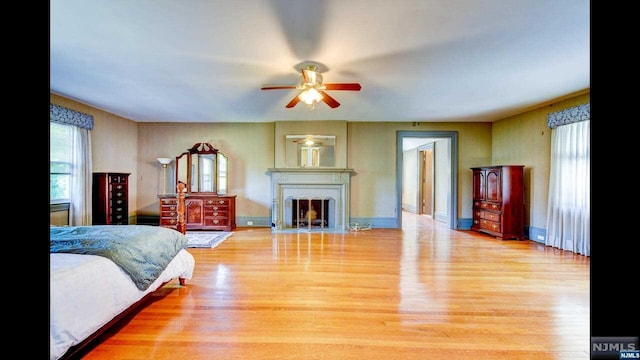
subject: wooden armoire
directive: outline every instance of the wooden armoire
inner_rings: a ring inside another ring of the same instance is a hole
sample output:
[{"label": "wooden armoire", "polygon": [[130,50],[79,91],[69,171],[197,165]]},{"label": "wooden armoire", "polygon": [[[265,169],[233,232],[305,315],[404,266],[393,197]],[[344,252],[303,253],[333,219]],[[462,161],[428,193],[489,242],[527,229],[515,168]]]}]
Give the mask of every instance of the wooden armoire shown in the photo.
[{"label": "wooden armoire", "polygon": [[128,178],[131,173],[93,172],[92,215],[92,225],[128,225]]},{"label": "wooden armoire", "polygon": [[486,233],[501,239],[522,239],[524,235],[524,166],[520,165],[476,167],[471,168],[473,173],[473,221],[471,229],[477,231]]}]

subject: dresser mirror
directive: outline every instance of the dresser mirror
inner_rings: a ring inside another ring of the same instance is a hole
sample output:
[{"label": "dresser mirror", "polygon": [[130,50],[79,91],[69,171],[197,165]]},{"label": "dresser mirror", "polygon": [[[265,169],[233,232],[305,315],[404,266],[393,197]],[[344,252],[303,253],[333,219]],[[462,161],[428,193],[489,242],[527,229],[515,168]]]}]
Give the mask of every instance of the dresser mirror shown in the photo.
[{"label": "dresser mirror", "polygon": [[335,135],[286,135],[285,160],[286,167],[335,167]]},{"label": "dresser mirror", "polygon": [[210,143],[197,143],[185,152],[176,157],[176,183],[181,182],[185,182],[187,193],[227,194],[227,157],[215,148]]}]

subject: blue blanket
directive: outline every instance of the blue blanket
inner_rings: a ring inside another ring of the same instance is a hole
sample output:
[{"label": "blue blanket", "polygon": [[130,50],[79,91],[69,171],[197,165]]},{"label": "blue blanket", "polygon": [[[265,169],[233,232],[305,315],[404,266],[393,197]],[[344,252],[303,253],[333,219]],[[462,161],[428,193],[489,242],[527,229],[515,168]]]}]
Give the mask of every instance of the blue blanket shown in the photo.
[{"label": "blue blanket", "polygon": [[145,290],[153,283],[179,251],[187,247],[187,238],[181,233],[172,229],[154,226],[142,225],[97,225],[93,226],[80,226],[50,227],[50,253],[67,253],[97,255],[105,257],[111,260],[121,267],[131,278],[139,290]]}]

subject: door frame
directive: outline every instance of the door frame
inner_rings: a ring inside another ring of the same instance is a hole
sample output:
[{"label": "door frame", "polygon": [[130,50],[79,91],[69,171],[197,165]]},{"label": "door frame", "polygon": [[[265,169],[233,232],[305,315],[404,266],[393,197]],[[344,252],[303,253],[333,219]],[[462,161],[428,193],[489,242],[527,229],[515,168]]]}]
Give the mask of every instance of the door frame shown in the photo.
[{"label": "door frame", "polygon": [[[434,208],[435,210],[434,201],[434,192],[435,166],[434,162],[435,158],[435,150],[434,143],[428,143],[430,144],[423,145],[417,148],[419,156],[419,175],[418,184],[419,184],[417,204],[418,204],[418,214],[426,214],[435,219]],[[427,192],[425,193],[424,179],[427,177],[423,176],[427,172],[431,183]],[[425,164],[427,160],[421,156],[427,152],[429,152],[430,168],[426,170]],[[429,209],[427,214],[424,210],[423,202],[425,198],[429,198]]]},{"label": "door frame", "polygon": [[457,214],[458,210],[457,208],[458,198],[457,190],[458,186],[458,133],[455,131],[399,131],[397,133],[396,148],[397,146],[396,173],[396,228],[402,228],[402,199],[403,177],[403,141],[405,137],[410,138],[426,138],[449,139],[450,169],[450,196],[448,200],[449,218],[449,229],[458,230]]}]

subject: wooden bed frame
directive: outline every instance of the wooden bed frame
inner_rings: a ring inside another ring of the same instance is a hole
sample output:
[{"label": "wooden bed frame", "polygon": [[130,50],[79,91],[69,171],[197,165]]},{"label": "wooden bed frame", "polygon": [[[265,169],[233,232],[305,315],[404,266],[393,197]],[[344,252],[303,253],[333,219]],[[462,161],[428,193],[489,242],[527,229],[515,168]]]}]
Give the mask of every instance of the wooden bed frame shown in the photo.
[{"label": "wooden bed frame", "polygon": [[[165,282],[154,291],[146,295],[123,311],[106,324],[78,344],[71,347],[66,352],[59,360],[64,360],[81,359],[94,346],[89,346],[101,335],[125,317],[141,307],[152,295],[165,286],[169,282]],[[180,181],[177,187],[178,192],[177,195],[178,200],[177,215],[177,230],[184,234],[186,233],[186,226],[184,218],[185,212],[185,202],[186,184]],[[186,286],[186,279],[182,278],[178,278],[180,286]]]},{"label": "wooden bed frame", "polygon": [[[107,330],[116,324],[122,319],[136,310],[152,295],[168,283],[164,283],[156,290],[146,295],[135,303],[123,311],[106,324],[78,344],[71,347],[66,352],[59,360],[78,360],[85,356],[87,352],[91,350],[94,346],[93,342]],[[180,284],[183,285],[184,279],[180,279]]]}]

